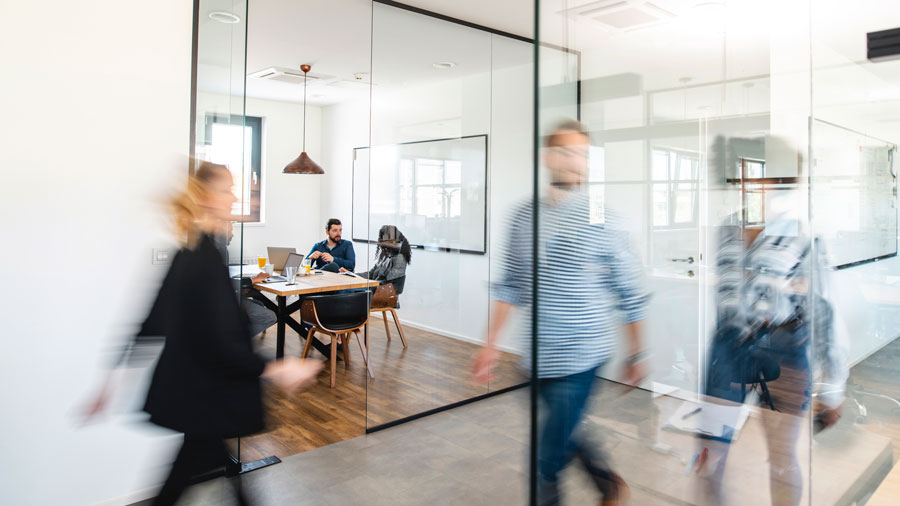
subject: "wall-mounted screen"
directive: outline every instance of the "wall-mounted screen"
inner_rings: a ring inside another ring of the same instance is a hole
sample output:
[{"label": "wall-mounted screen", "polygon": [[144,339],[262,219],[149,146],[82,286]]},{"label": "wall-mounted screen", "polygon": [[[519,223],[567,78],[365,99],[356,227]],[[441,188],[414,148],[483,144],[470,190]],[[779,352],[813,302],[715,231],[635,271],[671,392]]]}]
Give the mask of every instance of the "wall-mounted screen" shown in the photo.
[{"label": "wall-mounted screen", "polygon": [[382,225],[395,225],[401,229],[413,247],[428,249],[484,254],[486,249],[487,134],[459,138],[432,140],[355,149],[353,177],[353,221],[352,240],[375,241]]}]

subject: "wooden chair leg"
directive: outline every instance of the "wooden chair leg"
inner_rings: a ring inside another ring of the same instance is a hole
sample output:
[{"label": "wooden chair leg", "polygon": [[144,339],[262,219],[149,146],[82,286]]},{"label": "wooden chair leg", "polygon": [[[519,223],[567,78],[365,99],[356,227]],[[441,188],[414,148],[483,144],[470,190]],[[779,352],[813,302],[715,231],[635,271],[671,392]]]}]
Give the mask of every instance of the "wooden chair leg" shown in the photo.
[{"label": "wooden chair leg", "polygon": [[306,342],[304,346],[301,358],[307,358],[308,355],[311,348],[311,343],[314,336],[315,331],[311,328],[307,336]]},{"label": "wooden chair leg", "polygon": [[349,345],[350,335],[349,333],[343,334],[342,339],[342,346],[343,356],[345,364],[345,367],[349,367],[350,363],[350,358]]},{"label": "wooden chair leg", "polygon": [[330,365],[331,369],[330,376],[330,387],[334,389],[336,382],[336,369],[337,347],[337,335],[331,335],[331,342]]},{"label": "wooden chair leg", "polygon": [[381,315],[383,320],[386,333],[388,341],[392,340],[391,339],[391,334],[389,328],[389,324],[386,316],[387,316],[385,311],[381,311]]},{"label": "wooden chair leg", "polygon": [[[392,315],[395,324],[401,337],[403,344],[404,348],[408,347],[403,330],[399,322],[399,320],[395,310],[391,307],[390,312]],[[387,320],[385,315],[385,321]]]},{"label": "wooden chair leg", "polygon": [[[368,372],[371,378],[374,379],[374,372],[372,367],[369,361],[369,356],[366,347],[364,347],[360,339],[360,334],[358,329],[353,331],[357,342],[359,346],[364,359],[365,364]],[[349,340],[349,334],[348,337]]]}]

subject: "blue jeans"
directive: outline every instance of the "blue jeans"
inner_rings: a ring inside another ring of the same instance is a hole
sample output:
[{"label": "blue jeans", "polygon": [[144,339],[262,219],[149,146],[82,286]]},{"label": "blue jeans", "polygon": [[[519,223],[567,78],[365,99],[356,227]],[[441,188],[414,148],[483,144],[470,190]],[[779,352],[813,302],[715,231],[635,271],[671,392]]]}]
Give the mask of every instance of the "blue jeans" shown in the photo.
[{"label": "blue jeans", "polygon": [[558,485],[560,473],[573,458],[578,458],[588,471],[604,498],[615,499],[618,493],[618,483],[607,462],[607,458],[599,445],[591,445],[577,429],[596,381],[596,369],[592,368],[583,372],[556,378],[543,378],[539,380],[538,392],[543,401],[544,417],[539,433],[538,450],[538,472],[539,476],[538,505],[560,505],[560,497]]}]

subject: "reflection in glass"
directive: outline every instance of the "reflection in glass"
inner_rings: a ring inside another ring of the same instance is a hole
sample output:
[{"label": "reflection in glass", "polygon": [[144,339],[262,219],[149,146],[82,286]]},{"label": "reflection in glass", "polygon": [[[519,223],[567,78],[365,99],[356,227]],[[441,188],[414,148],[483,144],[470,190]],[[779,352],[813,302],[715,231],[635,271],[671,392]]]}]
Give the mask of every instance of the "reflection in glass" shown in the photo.
[{"label": "reflection in glass", "polygon": [[696,217],[696,208],[695,204],[697,191],[696,190],[696,185],[680,183],[676,185],[675,206],[673,224],[684,224],[694,222]]},{"label": "reflection in glass", "polygon": [[657,227],[664,227],[669,225],[670,212],[669,199],[670,193],[668,184],[653,184],[653,225]]},{"label": "reflection in glass", "polygon": [[[497,374],[488,384],[474,382],[470,376],[471,357],[482,344],[489,321],[489,285],[494,274],[493,244],[507,233],[502,220],[505,210],[530,192],[530,181],[521,171],[530,163],[531,117],[530,104],[534,46],[522,41],[380,3],[374,3],[372,25],[372,101],[369,144],[354,149],[352,234],[358,245],[369,243],[366,256],[377,264],[380,258],[376,242],[381,226],[393,225],[405,235],[416,259],[407,268],[403,295],[396,310],[409,345],[402,349],[382,335],[381,322],[370,326],[372,353],[380,377],[367,383],[367,427],[371,428],[524,382],[518,369],[520,345],[511,339],[504,342]],[[436,69],[431,62],[454,61],[454,67]]]}]

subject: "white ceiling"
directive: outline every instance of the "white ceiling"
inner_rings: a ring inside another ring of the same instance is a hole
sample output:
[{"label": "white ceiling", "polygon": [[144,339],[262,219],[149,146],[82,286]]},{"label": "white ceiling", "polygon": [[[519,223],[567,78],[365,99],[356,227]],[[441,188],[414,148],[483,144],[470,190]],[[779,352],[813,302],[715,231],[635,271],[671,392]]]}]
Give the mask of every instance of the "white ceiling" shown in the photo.
[{"label": "white ceiling", "polygon": [[[274,66],[298,69],[301,64],[312,64],[312,73],[338,78],[337,84],[309,88],[309,102],[316,104],[335,103],[368,94],[368,86],[364,83],[357,83],[353,73],[370,73],[371,5],[370,0],[250,0],[247,52],[247,73]],[[285,83],[261,81],[248,78],[247,88],[248,96],[279,100],[302,101],[303,86]]]},{"label": "white ceiling", "polygon": [[[319,83],[310,80],[308,99],[311,104],[326,105],[368,96],[368,77],[358,81],[353,74],[362,73],[374,75],[376,85],[399,85],[413,81],[420,83],[453,78],[490,70],[492,61],[489,33],[365,0],[250,0],[248,14],[242,15],[244,4],[236,6],[230,0],[205,0],[201,14],[200,51],[200,89],[233,94],[241,88],[239,66],[242,56],[243,24],[227,25],[208,19],[208,11],[219,10],[233,12],[248,20],[246,62],[248,75],[271,66],[298,69],[301,64],[312,64],[311,73],[329,78]],[[508,0],[493,2],[478,2],[471,0],[440,2],[427,0],[406,2],[413,6],[519,34],[529,34],[533,16],[533,3],[529,0]],[[302,101],[303,87],[293,84],[247,78],[247,95],[251,97],[294,102]],[[449,70],[434,69],[432,64],[445,61],[457,63],[457,67]],[[501,55],[502,66],[528,63]],[[493,66],[501,65],[496,58]],[[504,8],[510,15],[503,15]]]},{"label": "white ceiling", "polygon": [[533,0],[412,0],[403,2],[409,5],[516,35],[533,38],[534,28],[534,12],[535,4]]},{"label": "white ceiling", "polygon": [[[808,2],[797,0],[724,0],[720,9],[697,9],[698,0],[619,0],[638,7],[649,1],[677,15],[654,26],[629,31],[612,29],[586,16],[566,15],[566,10],[589,4],[591,8],[612,4],[614,0],[541,0],[541,40],[581,50],[583,79],[631,72],[642,76],[644,90],[666,88],[767,74],[794,66],[799,69],[808,64],[807,34]],[[367,82],[357,83],[352,74],[359,72],[372,73],[376,87],[454,78],[491,69],[490,34],[374,3],[369,0],[250,0],[247,51],[247,74],[272,66],[298,68],[301,63],[313,64],[313,73],[336,78],[331,84],[309,87],[310,103],[326,105],[369,95]],[[814,65],[847,69],[819,73],[823,78],[819,103],[829,104],[849,101],[888,102],[890,114],[899,118],[900,62],[865,63],[865,32],[900,26],[900,10],[896,9],[896,0],[874,0],[852,5],[840,0],[818,0],[812,4]],[[533,31],[533,4],[532,0],[408,0],[406,4],[528,37]],[[201,13],[201,87],[240,89],[243,25],[223,25],[209,20]],[[248,79],[247,96],[296,102],[302,100],[302,86]],[[233,0],[204,0],[208,8],[242,13]],[[435,61],[454,61],[460,65],[450,71],[431,68]],[[852,86],[866,89],[861,97],[850,96]],[[527,63],[513,58],[504,65]],[[231,68],[232,80],[227,79],[227,68]],[[796,55],[786,53],[799,48]]]}]

